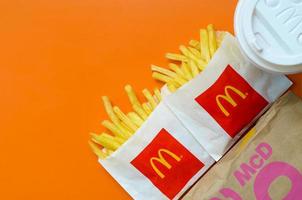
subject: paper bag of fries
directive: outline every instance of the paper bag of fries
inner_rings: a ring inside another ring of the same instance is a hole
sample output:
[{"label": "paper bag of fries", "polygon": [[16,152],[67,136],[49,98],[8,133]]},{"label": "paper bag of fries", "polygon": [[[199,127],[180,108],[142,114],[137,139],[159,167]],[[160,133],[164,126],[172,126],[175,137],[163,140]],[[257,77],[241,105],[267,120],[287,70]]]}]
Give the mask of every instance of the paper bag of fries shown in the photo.
[{"label": "paper bag of fries", "polygon": [[184,199],[211,200],[233,199],[238,200],[244,199],[269,200],[273,199],[300,200],[302,196],[302,150],[301,146],[302,142],[302,101],[292,93],[287,93],[274,104],[264,116],[262,116],[253,129],[237,144],[213,167],[209,170],[185,196]]},{"label": "paper bag of fries", "polygon": [[103,98],[105,109],[110,119],[101,123],[112,133],[92,134],[92,140],[90,144],[93,150],[99,157],[99,162],[122,187],[135,199],[178,199],[215,161],[203,148],[181,123],[165,104],[160,103],[161,97],[159,90],[155,89],[153,94],[148,90],[144,88],[143,93],[146,98],[147,102],[141,103],[130,85],[126,85],[125,90],[132,105],[133,111],[126,114],[117,106],[113,107],[107,96]]},{"label": "paper bag of fries", "polygon": [[147,121],[118,149],[107,158],[98,160],[101,164],[115,179],[134,199],[177,199],[215,162],[195,139],[194,139],[165,105],[161,103],[157,107],[149,117]]},{"label": "paper bag of fries", "polygon": [[178,118],[215,160],[219,160],[222,156],[269,106],[273,102],[289,88],[292,83],[283,75],[271,74],[260,70],[247,61],[241,53],[236,40],[232,35],[226,33],[220,47],[212,57],[207,66],[201,73],[178,89],[172,94],[167,96],[163,102],[175,113]]}]

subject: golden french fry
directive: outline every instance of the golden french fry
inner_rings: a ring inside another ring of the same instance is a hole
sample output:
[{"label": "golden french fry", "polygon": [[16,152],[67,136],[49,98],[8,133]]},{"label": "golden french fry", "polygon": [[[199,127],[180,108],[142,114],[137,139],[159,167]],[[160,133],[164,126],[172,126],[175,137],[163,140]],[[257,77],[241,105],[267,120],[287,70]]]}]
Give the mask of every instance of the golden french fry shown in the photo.
[{"label": "golden french fry", "polygon": [[91,141],[88,141],[88,143],[93,152],[97,155],[99,159],[105,159],[107,156],[96,144]]},{"label": "golden french fry", "polygon": [[144,89],[142,92],[146,99],[150,102],[152,109],[155,109],[157,105],[157,104],[153,97],[151,93],[148,89]]},{"label": "golden french fry", "polygon": [[190,40],[189,43],[189,45],[193,47],[198,50],[200,50],[200,45],[199,41],[195,40]]},{"label": "golden french fry", "polygon": [[166,83],[173,80],[172,78],[165,75],[161,74],[157,72],[153,72],[152,75],[153,78]]},{"label": "golden french fry", "polygon": [[118,127],[118,128],[121,132],[122,133],[126,135],[128,135],[132,133],[122,125],[119,119],[115,114],[113,110],[112,104],[111,103],[108,97],[107,96],[103,96],[102,98],[105,109],[109,117],[114,124],[114,125]]},{"label": "golden french fry", "polygon": [[145,112],[149,115],[152,113],[152,110],[151,105],[150,107],[148,103],[143,103],[142,105]]},{"label": "golden french fry", "polygon": [[184,45],[181,45],[180,44],[179,49],[181,52],[181,53],[187,57],[189,57],[190,52],[189,51]]},{"label": "golden french fry", "polygon": [[208,34],[209,38],[209,48],[211,57],[213,57],[213,56],[217,49],[216,36],[215,29],[214,31],[214,26],[211,24],[210,23],[207,27]]},{"label": "golden french fry", "polygon": [[148,115],[143,108],[136,105],[132,105],[134,106],[132,107],[135,112],[144,120],[146,120],[148,117]]},{"label": "golden french fry", "polygon": [[108,156],[109,156],[115,151],[109,150],[104,148],[104,150],[107,155]]},{"label": "golden french fry", "polygon": [[208,64],[203,61],[200,62],[196,63],[199,70],[202,71],[206,68],[207,65]]},{"label": "golden french fry", "polygon": [[210,56],[209,43],[209,39],[207,30],[203,29],[201,29],[200,32],[200,42],[201,56],[202,54],[205,58],[205,61],[208,63],[210,60]]},{"label": "golden french fry", "polygon": [[207,66],[203,65],[197,64],[197,66],[200,72],[204,70],[206,67]]},{"label": "golden french fry", "polygon": [[[188,57],[188,60],[192,59],[194,61],[199,65],[203,66],[207,64],[206,63],[204,60],[205,59],[199,51],[200,50],[194,49],[196,48],[188,47],[188,48],[182,45],[180,47],[181,52],[186,56]],[[199,45],[199,42],[198,43]]]},{"label": "golden french fry", "polygon": [[162,99],[160,90],[157,88],[156,89],[155,87],[154,92],[155,95],[158,100],[159,103],[161,100]]},{"label": "golden french fry", "polygon": [[167,58],[171,60],[183,62],[187,62],[187,58],[185,56],[178,54],[171,53],[167,53],[166,55],[166,59]]},{"label": "golden french fry", "polygon": [[102,125],[106,128],[110,130],[114,135],[127,139],[128,138],[132,135],[131,133],[127,131],[127,132],[122,131],[116,126],[108,120],[104,120],[103,122],[102,120]]},{"label": "golden french fry", "polygon": [[[187,55],[188,61],[188,63],[190,59],[194,60],[197,64],[201,66],[205,66],[207,63],[200,57],[202,56],[195,56],[192,52],[188,50],[185,46],[181,45],[180,48],[180,49],[183,53],[186,57]],[[199,52],[198,53],[201,55]]]},{"label": "golden french fry", "polygon": [[177,77],[173,80],[181,86],[184,85],[187,81],[185,79],[178,77]]},{"label": "golden french fry", "polygon": [[201,59],[199,58],[205,59],[201,57],[201,55],[200,51],[194,48],[190,47],[188,47],[188,49],[195,57]]},{"label": "golden french fry", "polygon": [[189,59],[187,60],[191,59],[197,62],[198,62],[199,58],[197,57],[191,52],[183,45],[182,44],[179,48],[182,53]]},{"label": "golden french fry", "polygon": [[173,79],[165,75],[161,74],[157,72],[153,72],[152,75],[153,78],[155,79],[166,83],[169,82],[173,83],[176,87],[177,87],[181,86]]},{"label": "golden french fry", "polygon": [[129,115],[128,116],[132,121],[133,122],[139,127],[145,122],[136,114],[137,113],[131,112],[127,114]]},{"label": "golden french fry", "polygon": [[115,150],[119,148],[120,144],[113,139],[115,138],[109,135],[110,134],[103,133],[100,135],[99,135],[92,133],[91,136],[92,136],[92,140],[97,143],[103,146],[104,148],[115,151]]},{"label": "golden french fry", "polygon": [[114,140],[121,145],[126,141],[125,139],[117,136],[116,137],[115,135]]},{"label": "golden french fry", "polygon": [[126,137],[121,134],[119,129],[112,123],[108,120],[105,120],[101,122],[102,125],[113,133],[114,135],[127,138],[128,137]]},{"label": "golden french fry", "polygon": [[[106,133],[102,133],[99,137],[102,141],[102,138],[104,138],[108,140],[108,141],[112,141],[117,143],[117,144],[113,143],[116,145],[118,144],[120,146],[122,144],[127,140],[118,136],[112,136]],[[108,148],[107,150],[109,150]]]},{"label": "golden french fry", "polygon": [[113,109],[116,114],[120,120],[124,122],[131,130],[136,131],[138,128],[125,114],[121,111],[119,107],[115,106],[114,105]]},{"label": "golden french fry", "polygon": [[170,63],[169,66],[169,68],[175,72],[178,76],[186,80],[187,80],[185,74],[178,65],[174,64],[175,63]]},{"label": "golden french fry", "polygon": [[183,62],[181,66],[181,68],[186,76],[187,78],[187,80],[191,80],[193,77],[193,76],[188,65],[187,64]]},{"label": "golden french fry", "polygon": [[206,67],[208,65],[206,62],[205,64],[203,60],[202,62],[197,63],[197,65],[200,71],[203,71]]},{"label": "golden french fry", "polygon": [[141,107],[141,104],[136,95],[132,87],[130,86],[132,85],[126,85],[124,89],[125,89],[126,92],[130,102],[132,105],[137,105]]},{"label": "golden french fry", "polygon": [[121,133],[125,135],[132,135],[134,132],[125,125],[124,126],[122,122],[120,122],[117,127],[119,128],[120,131],[121,129]]},{"label": "golden french fry", "polygon": [[153,107],[151,106],[150,102],[147,101],[146,104],[151,110],[151,113],[153,111]]},{"label": "golden french fry", "polygon": [[131,135],[135,132],[132,130],[125,124],[121,121],[120,124],[120,129],[124,129],[122,130],[124,131],[128,134],[132,134]]},{"label": "golden french fry", "polygon": [[119,120],[117,116],[115,115],[113,110],[112,105],[108,97],[107,96],[103,96],[102,98],[103,102],[106,112],[113,123],[114,122],[119,122]]},{"label": "golden french fry", "polygon": [[180,44],[179,49],[186,57],[194,60],[199,60],[197,59],[201,56],[198,57],[194,55],[190,50],[189,52],[189,49],[183,45],[181,45]]},{"label": "golden french fry", "polygon": [[201,56],[202,55],[201,52],[196,49],[192,48],[193,47],[188,47],[188,48],[192,53],[193,54],[199,59],[195,59],[195,61],[197,65],[200,70],[203,70],[207,64],[205,61],[205,57]]},{"label": "golden french fry", "polygon": [[132,136],[132,134],[136,131],[134,131],[127,126],[124,122],[121,122],[122,127],[130,132]]},{"label": "golden french fry", "polygon": [[155,72],[159,72],[160,73],[168,76],[172,78],[178,77],[177,76],[177,74],[176,73],[169,70],[155,65],[151,65],[151,70]]},{"label": "golden french fry", "polygon": [[157,104],[160,103],[160,99],[159,101],[157,97],[154,93],[153,98]]},{"label": "golden french fry", "polygon": [[178,89],[170,82],[168,82],[167,85],[168,89],[172,92],[174,92]]},{"label": "golden french fry", "polygon": [[[98,134],[94,133],[90,133],[91,139],[94,143],[101,145],[99,141],[99,137],[101,137],[101,134]],[[106,133],[104,133],[106,132],[102,133],[103,134],[105,134],[110,135]]]},{"label": "golden french fry", "polygon": [[199,70],[198,67],[193,60],[189,60],[188,66],[189,65],[190,66],[192,73],[193,77],[197,76],[199,74]]}]

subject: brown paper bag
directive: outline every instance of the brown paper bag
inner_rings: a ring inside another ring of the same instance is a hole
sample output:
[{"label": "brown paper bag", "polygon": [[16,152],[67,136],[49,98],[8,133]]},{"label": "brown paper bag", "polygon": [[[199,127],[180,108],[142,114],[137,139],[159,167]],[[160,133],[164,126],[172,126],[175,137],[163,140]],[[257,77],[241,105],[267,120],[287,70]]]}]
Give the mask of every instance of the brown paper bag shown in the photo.
[{"label": "brown paper bag", "polygon": [[302,199],[302,101],[297,97],[293,93],[289,92],[278,100],[262,118],[257,123],[255,127],[238,143],[215,165],[210,169],[184,197],[184,199],[192,199],[227,200],[231,199],[236,200],[250,200],[255,199],[259,200],[282,199],[290,200],[297,199]]}]

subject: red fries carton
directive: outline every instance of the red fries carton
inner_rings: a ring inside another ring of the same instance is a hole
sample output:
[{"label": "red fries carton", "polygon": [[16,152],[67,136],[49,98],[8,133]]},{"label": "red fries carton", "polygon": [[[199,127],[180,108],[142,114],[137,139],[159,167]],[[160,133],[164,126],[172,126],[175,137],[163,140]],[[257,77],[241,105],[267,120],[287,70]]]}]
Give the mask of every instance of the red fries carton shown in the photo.
[{"label": "red fries carton", "polygon": [[224,154],[240,137],[253,123],[257,118],[261,116],[268,107],[293,84],[283,75],[267,73],[257,68],[242,55],[239,49],[236,39],[231,34],[226,34],[219,49],[216,52],[204,71],[198,75],[192,80],[164,99],[164,103],[175,113],[178,118],[215,160],[219,160]]},{"label": "red fries carton", "polygon": [[99,162],[134,199],[152,199],[156,200],[161,199],[177,199],[200,178],[215,161],[187,130],[166,105],[160,103],[147,120],[137,131],[134,135],[125,142],[122,146],[109,156]]}]

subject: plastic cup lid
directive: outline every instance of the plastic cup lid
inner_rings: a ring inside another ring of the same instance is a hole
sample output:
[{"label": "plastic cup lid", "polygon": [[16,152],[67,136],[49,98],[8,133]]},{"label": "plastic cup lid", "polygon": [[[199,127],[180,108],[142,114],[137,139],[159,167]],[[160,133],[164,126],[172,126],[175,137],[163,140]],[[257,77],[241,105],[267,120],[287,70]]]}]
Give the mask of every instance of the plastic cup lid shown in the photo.
[{"label": "plastic cup lid", "polygon": [[237,6],[235,17],[235,33],[242,51],[254,64],[263,69],[274,72],[285,73],[293,73],[302,72],[302,0],[240,0]]}]

